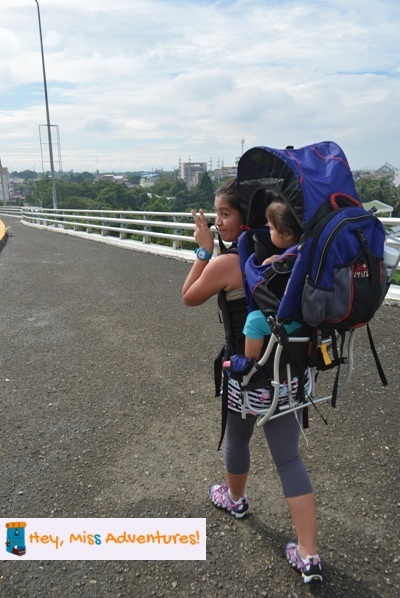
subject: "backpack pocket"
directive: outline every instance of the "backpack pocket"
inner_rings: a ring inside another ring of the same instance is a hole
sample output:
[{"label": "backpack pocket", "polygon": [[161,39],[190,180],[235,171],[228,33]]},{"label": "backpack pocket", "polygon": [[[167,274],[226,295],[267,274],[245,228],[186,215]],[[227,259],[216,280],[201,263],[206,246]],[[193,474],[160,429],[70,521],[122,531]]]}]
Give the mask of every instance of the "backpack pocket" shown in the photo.
[{"label": "backpack pocket", "polygon": [[310,276],[306,278],[302,296],[302,310],[304,321],[313,327],[325,326],[332,329],[345,330],[362,325],[370,320],[380,304],[382,295],[382,260],[376,257],[368,248],[364,246],[350,263],[334,267],[333,274],[333,285],[329,287],[312,282]]},{"label": "backpack pocket", "polygon": [[351,267],[345,268],[337,268],[334,272],[334,284],[332,288],[329,288],[313,283],[309,277],[306,278],[302,296],[302,310],[304,321],[312,327],[319,327],[324,323],[328,321],[336,321],[342,319],[349,311],[351,303]]}]

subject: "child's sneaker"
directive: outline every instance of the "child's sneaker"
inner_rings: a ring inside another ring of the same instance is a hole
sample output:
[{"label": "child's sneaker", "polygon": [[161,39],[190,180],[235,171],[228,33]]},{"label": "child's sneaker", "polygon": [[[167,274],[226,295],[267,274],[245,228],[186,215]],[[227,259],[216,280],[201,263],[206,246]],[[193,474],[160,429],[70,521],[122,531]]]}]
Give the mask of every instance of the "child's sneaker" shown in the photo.
[{"label": "child's sneaker", "polygon": [[236,518],[241,518],[245,516],[249,508],[246,495],[238,500],[240,501],[233,501],[230,495],[228,485],[220,485],[216,484],[210,487],[209,497],[214,506],[218,508],[226,511]]},{"label": "child's sneaker", "polygon": [[302,574],[304,582],[308,584],[313,583],[318,583],[323,581],[322,570],[322,565],[320,557],[317,555],[308,555],[304,560],[301,556],[298,550],[298,544],[291,542],[286,545],[285,550],[286,558],[291,566]]}]

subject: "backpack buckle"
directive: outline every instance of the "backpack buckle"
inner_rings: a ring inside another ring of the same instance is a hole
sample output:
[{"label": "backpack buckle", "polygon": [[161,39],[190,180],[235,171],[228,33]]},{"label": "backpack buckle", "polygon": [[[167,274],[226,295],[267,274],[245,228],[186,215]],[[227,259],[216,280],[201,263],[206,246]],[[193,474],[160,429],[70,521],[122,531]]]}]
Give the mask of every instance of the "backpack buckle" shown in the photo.
[{"label": "backpack buckle", "polygon": [[357,229],[357,234],[359,238],[361,245],[365,247],[368,246],[368,241],[365,235],[363,230],[360,228]]}]

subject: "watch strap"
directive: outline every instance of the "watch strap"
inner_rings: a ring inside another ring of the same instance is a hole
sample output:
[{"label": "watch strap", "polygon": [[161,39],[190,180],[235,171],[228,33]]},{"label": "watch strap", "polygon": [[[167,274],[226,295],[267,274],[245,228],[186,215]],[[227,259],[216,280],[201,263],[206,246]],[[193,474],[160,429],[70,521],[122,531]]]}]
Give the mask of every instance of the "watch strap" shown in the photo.
[{"label": "watch strap", "polygon": [[204,248],[200,248],[202,247],[195,249],[195,251],[197,258],[203,261],[210,260],[212,257],[212,253],[211,253]]}]

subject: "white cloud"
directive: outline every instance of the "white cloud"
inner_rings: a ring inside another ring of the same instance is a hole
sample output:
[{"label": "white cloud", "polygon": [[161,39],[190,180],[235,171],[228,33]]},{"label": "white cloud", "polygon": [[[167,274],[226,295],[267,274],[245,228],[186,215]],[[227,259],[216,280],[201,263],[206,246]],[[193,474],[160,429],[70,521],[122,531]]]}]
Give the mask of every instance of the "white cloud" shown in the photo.
[{"label": "white cloud", "polygon": [[[63,168],[68,170],[172,168],[181,158],[233,164],[241,149],[241,139],[245,138],[245,149],[254,145],[303,145],[323,139],[333,139],[342,145],[352,167],[377,167],[387,161],[400,167],[398,106],[400,95],[398,63],[400,11],[397,0],[340,0],[321,3],[314,0],[259,2],[255,0],[217,1],[109,0],[40,0],[51,122],[60,128]],[[0,67],[0,155],[4,165],[15,171],[41,162],[38,125],[46,122],[36,3],[32,0],[4,0],[1,19],[2,59]]]}]

